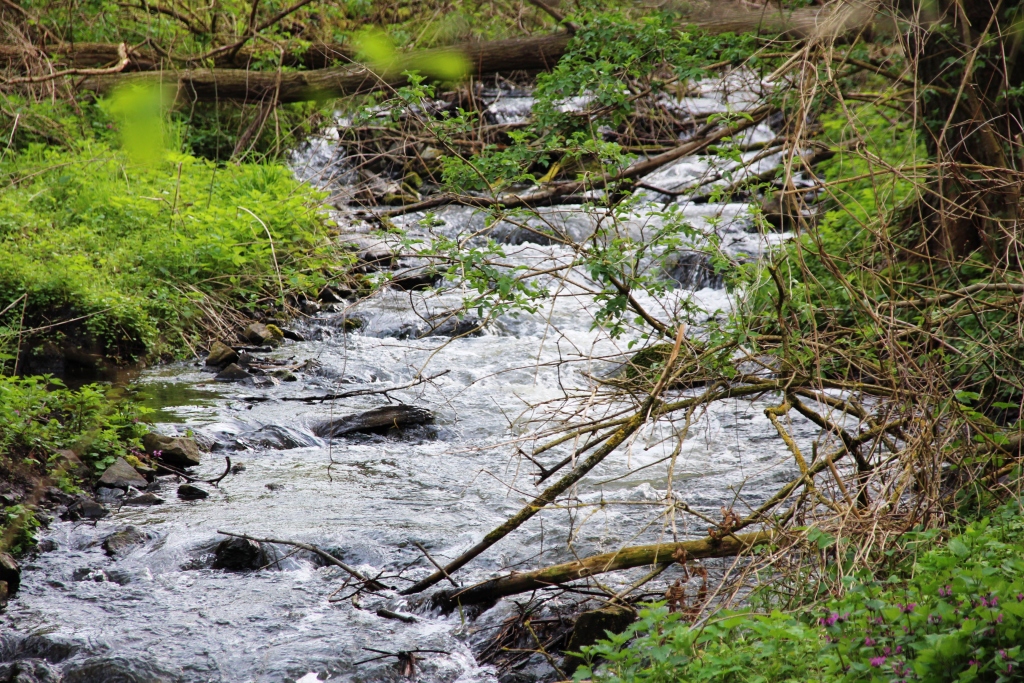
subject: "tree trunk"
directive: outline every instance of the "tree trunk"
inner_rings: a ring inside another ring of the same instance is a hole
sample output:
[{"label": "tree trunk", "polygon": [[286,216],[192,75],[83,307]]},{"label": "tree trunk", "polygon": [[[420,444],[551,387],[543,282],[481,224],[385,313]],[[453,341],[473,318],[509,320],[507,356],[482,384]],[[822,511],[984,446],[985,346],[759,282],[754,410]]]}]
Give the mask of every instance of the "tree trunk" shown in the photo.
[{"label": "tree trunk", "polygon": [[[1022,67],[1015,55],[1019,48],[1019,33],[1015,26],[1022,3],[1018,0],[1000,3],[996,0],[939,0],[920,12],[924,25],[909,36],[910,53],[917,56],[917,75],[921,86],[918,113],[927,149],[937,165],[922,201],[924,223],[928,233],[923,242],[928,254],[947,261],[958,261],[981,248],[992,262],[1005,262],[1018,219],[1020,194],[1016,160],[1010,149],[1021,144],[1022,122],[1018,99],[1007,90],[1022,83]],[[912,0],[902,0],[900,9],[906,14],[915,10]]]}]

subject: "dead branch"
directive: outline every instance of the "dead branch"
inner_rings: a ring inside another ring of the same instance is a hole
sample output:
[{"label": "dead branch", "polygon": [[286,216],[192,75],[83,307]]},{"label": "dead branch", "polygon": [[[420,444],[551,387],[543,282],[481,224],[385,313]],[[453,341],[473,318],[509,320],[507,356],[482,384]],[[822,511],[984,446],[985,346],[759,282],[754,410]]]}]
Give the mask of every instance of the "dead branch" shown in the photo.
[{"label": "dead branch", "polygon": [[491,602],[505,596],[558,586],[602,573],[672,561],[682,551],[688,559],[694,559],[731,556],[740,554],[749,549],[772,542],[778,535],[770,531],[760,531],[747,534],[727,536],[721,539],[705,538],[700,540],[629,547],[614,552],[606,553],[533,571],[513,574],[493,579],[462,590],[445,590],[434,597],[435,603],[450,608],[459,604],[465,605]]}]

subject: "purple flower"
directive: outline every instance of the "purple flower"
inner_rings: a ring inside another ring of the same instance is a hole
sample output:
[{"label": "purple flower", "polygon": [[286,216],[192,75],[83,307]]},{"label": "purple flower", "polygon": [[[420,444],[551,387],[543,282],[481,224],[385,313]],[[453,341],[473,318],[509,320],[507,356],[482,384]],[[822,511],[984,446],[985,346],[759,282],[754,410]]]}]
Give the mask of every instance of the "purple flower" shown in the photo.
[{"label": "purple flower", "polygon": [[828,616],[818,620],[820,624],[826,627],[830,627],[834,625],[839,619],[839,614],[834,612]]},{"label": "purple flower", "polygon": [[869,660],[872,667],[880,667],[884,665],[886,661],[886,657],[876,657]]},{"label": "purple flower", "polygon": [[1017,597],[1018,602],[1024,602],[1024,593],[1018,593],[1016,597]]},{"label": "purple flower", "polygon": [[870,637],[865,637],[864,644],[866,647],[870,647],[875,645],[877,641]]},{"label": "purple flower", "polygon": [[1008,656],[1005,650],[1006,649],[1000,649],[998,652],[999,655],[1004,661],[1008,659]]},{"label": "purple flower", "polygon": [[892,653],[891,649],[889,646],[885,646],[883,650],[883,651],[886,656],[890,656]]},{"label": "purple flower", "polygon": [[900,606],[903,613],[910,613],[917,607],[916,603],[908,603],[910,604]]},{"label": "purple flower", "polygon": [[968,663],[969,666],[977,666],[981,663],[979,661],[974,659],[970,659]]},{"label": "purple flower", "polygon": [[1001,624],[1003,623],[1003,614],[999,612],[996,619],[996,623]]}]

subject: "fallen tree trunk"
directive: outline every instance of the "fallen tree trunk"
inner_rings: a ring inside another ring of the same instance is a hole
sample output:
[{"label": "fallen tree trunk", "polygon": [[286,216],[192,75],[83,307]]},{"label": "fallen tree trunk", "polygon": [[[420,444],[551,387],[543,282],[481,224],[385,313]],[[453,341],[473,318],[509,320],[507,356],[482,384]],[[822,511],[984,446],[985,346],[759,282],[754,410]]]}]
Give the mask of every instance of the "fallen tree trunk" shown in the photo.
[{"label": "fallen tree trunk", "polygon": [[[402,71],[429,60],[432,54],[461,51],[470,66],[470,74],[480,77],[517,71],[537,71],[551,69],[566,51],[571,35],[562,33],[521,39],[495,41],[408,54],[386,75],[377,74],[365,66],[353,65],[286,73],[249,71],[244,69],[196,68],[130,73],[90,78],[81,83],[80,88],[103,93],[127,83],[158,83],[175,84],[181,94],[195,101],[233,100],[257,101],[274,92],[281,103],[341,97],[389,87],[400,87],[408,82]],[[768,35],[785,34],[800,38],[824,32],[842,32],[864,24],[870,15],[863,12],[845,12],[840,18],[821,8],[810,8],[787,13],[775,9],[759,11],[741,7],[726,7],[713,16],[690,21],[686,24],[712,33],[756,31]],[[334,55],[333,47],[324,46],[322,51],[314,51],[314,62]]]},{"label": "fallen tree trunk", "polygon": [[561,585],[598,574],[677,560],[681,558],[694,559],[734,556],[754,547],[771,542],[776,535],[770,530],[744,534],[727,536],[720,539],[705,538],[701,540],[630,547],[614,552],[602,554],[537,570],[500,577],[460,590],[444,590],[433,597],[435,604],[445,609],[452,609],[458,606],[490,602],[507,596]]}]

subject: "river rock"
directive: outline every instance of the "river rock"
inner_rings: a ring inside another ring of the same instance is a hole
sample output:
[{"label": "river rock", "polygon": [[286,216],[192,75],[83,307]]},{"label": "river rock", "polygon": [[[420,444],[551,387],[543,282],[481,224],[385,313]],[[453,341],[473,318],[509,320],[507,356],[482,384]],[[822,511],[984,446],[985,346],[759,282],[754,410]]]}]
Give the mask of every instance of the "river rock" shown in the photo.
[{"label": "river rock", "polygon": [[102,518],[109,514],[109,511],[103,506],[91,499],[83,496],[78,499],[68,507],[65,517],[73,522],[81,519],[94,520]]},{"label": "river rock", "polygon": [[292,341],[301,342],[305,342],[305,337],[300,333],[292,329],[288,328],[281,328],[281,331],[284,338]]},{"label": "river rock", "polygon": [[126,490],[131,486],[138,488],[145,488],[149,482],[140,474],[123,458],[119,457],[112,465],[108,466],[98,481],[98,485],[111,488]]},{"label": "river rock", "polygon": [[[579,652],[582,647],[592,645],[599,640],[607,637],[607,632],[617,634],[626,630],[636,619],[636,614],[631,610],[617,605],[610,605],[600,609],[585,612],[578,617],[566,648],[566,652]],[[562,668],[566,674],[570,674],[584,661],[578,657],[566,656]]]},{"label": "river rock", "polygon": [[272,376],[284,382],[291,382],[298,381],[298,377],[294,373],[289,370],[281,368],[283,369],[276,369],[271,372]]},{"label": "river rock", "polygon": [[280,344],[280,340],[283,335],[274,333],[277,328],[275,327],[256,322],[246,327],[242,334],[246,340],[255,345],[261,346],[265,345],[276,346]]},{"label": "river rock", "polygon": [[102,547],[108,556],[115,557],[122,554],[130,548],[143,543],[148,539],[146,533],[134,526],[128,526],[106,537],[102,543]]},{"label": "river rock", "polygon": [[241,571],[258,569],[266,564],[266,555],[261,545],[257,542],[241,538],[233,537],[220,542],[214,552],[216,558],[211,568],[218,569],[224,569],[234,571]]},{"label": "river rock", "polygon": [[162,504],[166,501],[155,494],[151,493],[146,493],[129,498],[124,501],[124,505],[137,506],[149,506]]},{"label": "river rock", "polygon": [[0,581],[6,582],[10,595],[16,593],[20,586],[20,576],[21,570],[19,565],[15,559],[6,553],[0,551]]},{"label": "river rock", "polygon": [[216,380],[229,382],[232,381],[240,381],[248,379],[252,377],[252,375],[236,363],[231,363],[218,373],[215,377]]},{"label": "river rock", "polygon": [[61,679],[60,673],[44,660],[32,659],[26,659],[2,664],[0,664],[0,682],[7,683],[60,683]]},{"label": "river rock", "polygon": [[220,341],[216,341],[211,345],[209,354],[206,359],[205,363],[207,366],[220,367],[235,363],[238,359],[238,354],[231,348]]},{"label": "river rock", "polygon": [[51,664],[61,662],[76,654],[80,647],[76,642],[52,635],[33,635],[25,636],[6,628],[0,635],[0,661],[9,662],[16,660],[43,660]]},{"label": "river rock", "polygon": [[209,493],[203,489],[191,484],[183,484],[177,489],[177,494],[180,499],[187,500],[196,500],[208,498]]},{"label": "river rock", "polygon": [[159,460],[173,467],[182,468],[194,467],[200,465],[200,455],[198,447],[194,439],[183,437],[172,437],[150,432],[143,437],[143,444],[148,454],[152,455],[157,451],[161,452]]},{"label": "river rock", "polygon": [[433,414],[424,408],[403,404],[378,407],[362,413],[352,414],[322,422],[314,426],[312,430],[315,435],[325,438],[331,438],[357,432],[367,432],[384,433],[391,428],[428,424],[433,421]]}]

